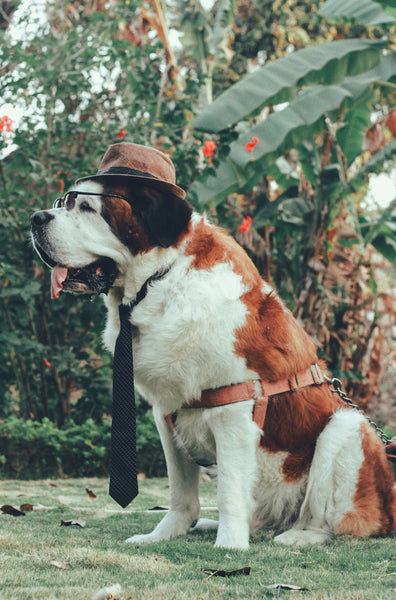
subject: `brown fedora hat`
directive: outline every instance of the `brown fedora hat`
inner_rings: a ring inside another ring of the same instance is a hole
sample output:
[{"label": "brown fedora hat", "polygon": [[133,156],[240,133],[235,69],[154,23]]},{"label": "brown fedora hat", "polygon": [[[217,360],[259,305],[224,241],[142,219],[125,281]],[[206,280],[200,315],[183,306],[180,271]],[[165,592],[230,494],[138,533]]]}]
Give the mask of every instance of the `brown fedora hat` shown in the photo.
[{"label": "brown fedora hat", "polygon": [[91,180],[100,180],[104,182],[110,178],[124,179],[125,178],[139,182],[148,184],[152,187],[159,189],[170,191],[178,197],[184,200],[185,192],[175,184],[175,168],[172,162],[165,154],[154,148],[132,143],[121,142],[110,146],[106,152],[100,164],[99,169],[96,175],[88,176],[78,179],[76,183]]}]

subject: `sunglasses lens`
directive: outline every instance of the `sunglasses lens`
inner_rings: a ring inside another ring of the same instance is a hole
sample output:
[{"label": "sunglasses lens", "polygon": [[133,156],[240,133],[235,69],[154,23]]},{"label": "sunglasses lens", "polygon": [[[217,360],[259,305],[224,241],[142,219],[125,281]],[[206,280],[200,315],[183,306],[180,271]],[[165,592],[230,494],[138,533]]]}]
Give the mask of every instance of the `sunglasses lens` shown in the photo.
[{"label": "sunglasses lens", "polygon": [[64,200],[64,204],[66,208],[66,210],[71,210],[74,208],[76,200],[78,193],[76,192],[69,192],[65,195]]},{"label": "sunglasses lens", "polygon": [[63,199],[64,198],[56,198],[53,204],[53,208],[57,209],[62,207]]}]

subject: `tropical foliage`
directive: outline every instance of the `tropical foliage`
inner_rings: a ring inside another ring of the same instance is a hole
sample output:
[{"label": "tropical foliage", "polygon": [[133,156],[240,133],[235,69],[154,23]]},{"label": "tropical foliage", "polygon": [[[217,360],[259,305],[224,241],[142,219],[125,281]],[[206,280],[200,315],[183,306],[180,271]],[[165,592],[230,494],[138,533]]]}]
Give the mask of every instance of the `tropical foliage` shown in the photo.
[{"label": "tropical foliage", "polygon": [[[297,50],[282,57],[257,66],[222,93],[193,120],[192,126],[209,135],[218,152],[212,154],[209,172],[190,187],[190,193],[200,206],[217,208],[217,214],[224,214],[224,207],[229,205],[228,216],[234,215],[234,221],[251,218],[251,231],[239,237],[258,263],[268,280],[273,281],[318,343],[332,370],[351,380],[349,388],[366,406],[376,392],[380,367],[376,362],[378,353],[392,340],[384,334],[392,318],[392,298],[389,292],[390,279],[384,281],[384,271],[375,272],[367,255],[368,242],[396,266],[396,214],[394,201],[378,217],[363,211],[362,200],[368,173],[383,169],[396,150],[395,131],[393,124],[396,80],[395,18],[370,2],[361,3],[355,13],[356,1],[342,3],[343,14],[359,21],[365,3],[370,15],[365,12],[364,24],[368,26],[359,38],[340,39],[338,29],[336,39]],[[324,4],[319,12],[337,19],[340,3],[330,1]],[[392,268],[385,261],[384,269],[392,279]],[[388,319],[380,323],[380,313],[388,313]],[[378,115],[373,125],[371,120],[375,110]],[[381,35],[376,27],[382,23]]]}]

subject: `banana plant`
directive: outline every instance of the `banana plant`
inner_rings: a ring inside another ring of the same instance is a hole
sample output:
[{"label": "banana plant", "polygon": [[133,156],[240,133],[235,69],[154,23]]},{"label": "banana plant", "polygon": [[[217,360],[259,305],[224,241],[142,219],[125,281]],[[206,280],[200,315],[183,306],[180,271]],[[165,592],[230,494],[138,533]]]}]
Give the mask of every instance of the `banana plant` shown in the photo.
[{"label": "banana plant", "polygon": [[336,17],[342,17],[348,19],[352,18],[367,26],[382,24],[387,24],[394,23],[396,16],[396,6],[394,0],[379,0],[375,1],[371,0],[327,0],[320,9],[319,14],[323,16]]},{"label": "banana plant", "polygon": [[[332,117],[336,118],[342,110],[346,119],[339,131],[338,142],[343,145],[349,163],[360,153],[363,133],[369,124],[369,114],[366,108],[368,96],[375,85],[392,84],[396,79],[396,54],[383,55],[384,42],[354,39],[326,43],[298,51],[258,69],[238,82],[221,95],[191,123],[196,129],[213,134],[238,126],[242,131],[231,144],[228,156],[218,163],[213,174],[203,180],[194,182],[189,191],[200,207],[215,207],[231,192],[249,192],[274,161],[284,152],[301,144],[326,128],[326,120]],[[281,110],[274,111],[265,119],[252,119],[252,115],[257,115],[266,106],[286,102]],[[257,141],[254,152],[249,152],[249,142],[252,138]]]},{"label": "banana plant", "polygon": [[[322,261],[331,256],[333,232],[343,201],[364,188],[369,173],[380,171],[386,162],[394,160],[396,144],[388,135],[388,143],[368,161],[363,151],[365,135],[371,124],[371,108],[376,102],[380,92],[392,90],[396,85],[396,55],[386,35],[379,39],[345,39],[324,43],[299,50],[257,68],[229,88],[198,114],[192,122],[192,126],[217,143],[217,148],[201,178],[195,181],[189,189],[190,197],[201,210],[216,209],[218,216],[225,206],[237,206],[236,214],[250,212],[255,235],[270,240],[272,267],[266,268],[266,273],[290,302],[292,306],[303,289],[315,257]],[[362,246],[369,242],[396,265],[394,237],[394,205],[380,220],[356,218],[356,238]],[[383,11],[390,3],[379,5],[370,1],[379,14],[369,17],[373,22],[394,23],[396,19]],[[343,7],[350,15],[356,7],[356,0],[344,0]],[[362,0],[361,6],[368,4],[370,0]],[[262,255],[257,254],[257,261],[263,261]],[[277,190],[271,196],[271,186]]]}]

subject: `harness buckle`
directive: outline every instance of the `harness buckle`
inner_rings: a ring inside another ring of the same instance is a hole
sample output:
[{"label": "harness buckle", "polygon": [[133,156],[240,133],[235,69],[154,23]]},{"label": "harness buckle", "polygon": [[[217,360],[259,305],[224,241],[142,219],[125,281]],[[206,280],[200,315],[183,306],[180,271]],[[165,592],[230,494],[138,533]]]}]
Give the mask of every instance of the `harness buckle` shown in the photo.
[{"label": "harness buckle", "polygon": [[321,371],[319,365],[316,363],[310,366],[311,373],[315,384],[318,385],[324,383],[324,379]]},{"label": "harness buckle", "polygon": [[289,379],[288,382],[290,389],[291,392],[297,391],[300,386],[299,385],[298,379],[296,374],[293,374],[293,375],[292,379]]}]

